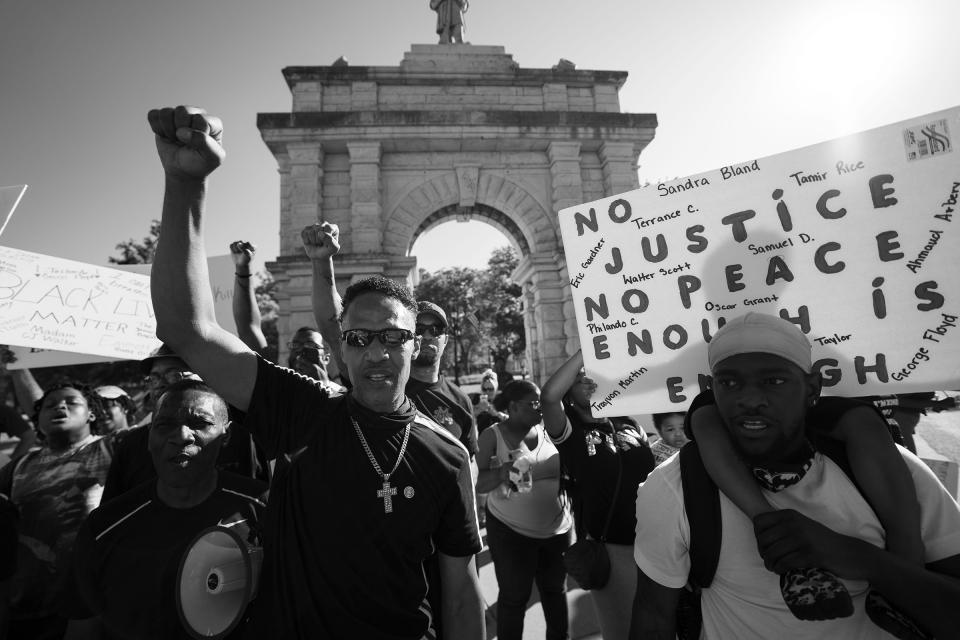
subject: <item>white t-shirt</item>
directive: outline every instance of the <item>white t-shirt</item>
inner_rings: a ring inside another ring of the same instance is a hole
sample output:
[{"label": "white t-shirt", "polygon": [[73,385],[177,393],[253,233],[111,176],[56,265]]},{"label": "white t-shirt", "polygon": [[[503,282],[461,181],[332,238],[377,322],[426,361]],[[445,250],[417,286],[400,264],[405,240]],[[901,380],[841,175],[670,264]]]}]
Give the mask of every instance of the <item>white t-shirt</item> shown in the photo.
[{"label": "white t-shirt", "polygon": [[[855,609],[853,616],[827,621],[801,621],[794,617],[782,599],[778,576],[763,567],[751,521],[720,492],[723,529],[718,569],[711,585],[702,591],[703,639],[782,638],[820,640],[827,638],[860,639],[892,638],[869,620],[864,610],[867,582],[843,580],[852,597]],[[636,564],[651,579],[665,587],[678,588],[686,584],[689,571],[689,525],[684,508],[679,459],[678,455],[659,466],[637,490],[637,531],[634,550]],[[776,493],[763,491],[764,496],[776,509],[793,509],[842,534],[860,538],[878,546],[884,545],[884,533],[879,521],[849,477],[830,459],[817,454],[811,468],[799,483]],[[928,563],[960,554],[960,508],[922,461],[905,450],[901,449],[917,490],[922,512],[922,535]]]}]

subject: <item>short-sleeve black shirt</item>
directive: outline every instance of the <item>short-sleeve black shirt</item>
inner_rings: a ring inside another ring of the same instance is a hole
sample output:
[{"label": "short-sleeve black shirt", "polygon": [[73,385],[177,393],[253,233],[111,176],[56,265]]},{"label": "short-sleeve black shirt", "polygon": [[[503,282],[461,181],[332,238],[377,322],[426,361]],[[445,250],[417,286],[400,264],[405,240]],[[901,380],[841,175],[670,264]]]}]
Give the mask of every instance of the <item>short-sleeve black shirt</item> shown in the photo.
[{"label": "short-sleeve black shirt", "polygon": [[406,386],[406,395],[413,401],[417,408],[438,424],[452,433],[467,449],[471,456],[475,456],[478,450],[478,432],[469,397],[456,385],[441,375],[437,382],[431,383],[410,379]]},{"label": "short-sleeve black shirt", "polygon": [[[481,547],[474,506],[473,485],[466,449],[448,433],[419,414],[413,423],[405,455],[389,483],[398,491],[392,498],[392,513],[385,513],[381,479],[372,466],[351,423],[346,397],[333,397],[314,381],[261,359],[245,423],[271,457],[292,453],[288,470],[272,485],[267,518],[265,554],[260,592],[252,607],[251,637],[292,638],[362,638],[374,640],[419,640],[428,629],[429,617],[425,610],[427,590],[423,562],[434,551],[458,557],[474,555]],[[382,470],[391,469],[397,460],[404,429],[360,424],[366,439]]]},{"label": "short-sleeve black shirt", "polygon": [[[628,418],[613,418],[605,423],[585,423],[568,413],[570,432],[565,439],[553,439],[561,455],[561,463],[575,484],[575,504],[580,511],[581,525],[595,540],[601,538],[616,487],[618,468],[617,455],[608,443],[612,425],[616,430],[616,438],[622,469],[621,481],[607,535],[607,541],[614,544],[630,545],[634,542],[636,523],[636,489],[655,466],[653,454],[643,439],[635,422]],[[588,438],[592,441],[601,440],[591,447]]]},{"label": "short-sleeve black shirt", "polygon": [[266,484],[255,480],[220,472],[216,491],[201,504],[188,509],[171,508],[157,498],[155,479],[149,480],[93,511],[80,530],[74,556],[76,578],[82,594],[92,611],[101,616],[110,637],[148,640],[187,639],[191,637],[181,624],[175,602],[175,587],[178,568],[189,543],[203,530],[216,525],[228,525],[238,530],[257,532],[266,494]]}]

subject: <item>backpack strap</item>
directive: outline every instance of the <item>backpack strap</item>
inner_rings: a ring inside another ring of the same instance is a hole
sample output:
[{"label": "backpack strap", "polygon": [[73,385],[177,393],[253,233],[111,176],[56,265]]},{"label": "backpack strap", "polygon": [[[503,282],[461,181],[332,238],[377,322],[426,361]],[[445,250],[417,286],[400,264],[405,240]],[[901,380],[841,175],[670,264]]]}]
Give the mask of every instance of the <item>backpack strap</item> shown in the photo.
[{"label": "backpack strap", "polygon": [[691,563],[688,581],[691,586],[698,589],[709,587],[717,569],[721,545],[722,527],[718,487],[709,476],[705,468],[696,442],[691,441],[684,445],[679,451],[679,460],[685,512],[689,523],[690,539],[689,553]]}]

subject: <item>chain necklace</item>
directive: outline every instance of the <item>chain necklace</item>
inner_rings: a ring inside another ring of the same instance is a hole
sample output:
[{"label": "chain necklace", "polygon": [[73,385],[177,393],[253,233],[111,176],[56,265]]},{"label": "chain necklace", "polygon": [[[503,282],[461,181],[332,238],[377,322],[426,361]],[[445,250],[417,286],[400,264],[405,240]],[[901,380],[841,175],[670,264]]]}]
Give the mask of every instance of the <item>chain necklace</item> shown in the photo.
[{"label": "chain necklace", "polygon": [[384,474],[355,419],[351,415],[350,420],[368,458],[377,474],[380,476],[383,481],[382,488],[376,491],[377,497],[384,500],[384,513],[389,513],[393,512],[392,497],[397,494],[397,488],[391,486],[389,481],[392,474],[396,472],[403,458],[408,442],[411,430],[409,422],[405,427],[403,439],[397,460],[392,470],[388,473]]}]

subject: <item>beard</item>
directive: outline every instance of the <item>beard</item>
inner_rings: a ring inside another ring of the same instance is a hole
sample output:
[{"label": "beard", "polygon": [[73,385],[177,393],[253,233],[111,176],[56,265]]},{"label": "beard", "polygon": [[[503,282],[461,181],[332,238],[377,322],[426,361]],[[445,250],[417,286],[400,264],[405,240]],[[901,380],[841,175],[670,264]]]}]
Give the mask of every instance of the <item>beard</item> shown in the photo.
[{"label": "beard", "polygon": [[432,366],[437,362],[440,356],[439,352],[435,350],[426,350],[422,349],[413,363],[416,366]]}]

